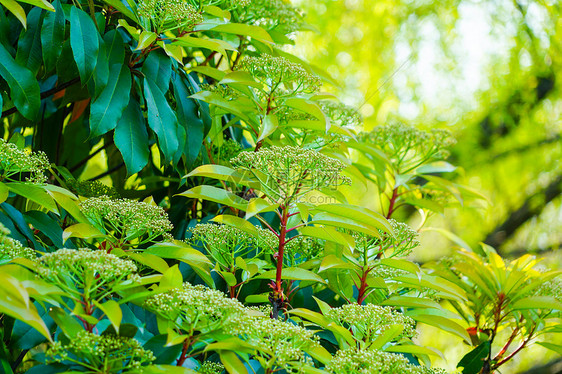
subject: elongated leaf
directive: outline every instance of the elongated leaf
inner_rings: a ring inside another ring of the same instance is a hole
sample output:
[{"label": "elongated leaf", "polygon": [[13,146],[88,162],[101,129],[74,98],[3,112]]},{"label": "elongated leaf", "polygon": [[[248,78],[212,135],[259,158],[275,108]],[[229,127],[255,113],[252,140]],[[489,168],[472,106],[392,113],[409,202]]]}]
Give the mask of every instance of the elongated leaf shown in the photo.
[{"label": "elongated leaf", "polygon": [[[172,161],[177,149],[179,145],[179,141],[176,137],[177,131],[177,118],[157,84],[149,78],[145,78],[144,83],[144,92],[148,110],[148,122],[150,127],[157,135],[160,148],[165,158],[168,162]],[[164,79],[162,77],[161,83]]]},{"label": "elongated leaf", "polygon": [[458,363],[457,368],[463,368],[462,373],[465,374],[479,374],[484,364],[484,359],[488,356],[490,352],[491,346],[489,341],[486,341],[481,344],[465,355]]},{"label": "elongated leaf", "polygon": [[344,228],[361,232],[372,236],[379,237],[380,235],[379,231],[375,227],[371,226],[361,223],[356,220],[352,218],[343,217],[335,214],[324,212],[319,213],[315,214],[313,220],[308,223],[311,224],[320,224],[337,227]]},{"label": "elongated leaf", "polygon": [[140,34],[137,46],[134,50],[141,50],[146,48],[152,44],[156,39],[158,35],[156,33],[148,31],[144,31]]},{"label": "elongated leaf", "polygon": [[130,19],[138,23],[138,19],[135,15],[122,1],[118,0],[102,0],[106,3],[110,5],[116,9],[121,13]]},{"label": "elongated leaf", "polygon": [[90,16],[76,7],[72,7],[70,14],[70,42],[75,62],[78,68],[82,85],[86,84],[92,76],[96,66],[99,49],[98,31]]},{"label": "elongated leaf", "polygon": [[555,298],[551,296],[531,296],[529,297],[523,298],[514,303],[511,307],[513,310],[536,309],[541,309],[562,310],[562,303]]},{"label": "elongated leaf", "polygon": [[550,343],[548,342],[537,342],[536,344],[540,345],[559,354],[560,355],[562,355],[562,345]]},{"label": "elongated leaf", "polygon": [[219,53],[226,57],[226,49],[233,50],[232,46],[224,43],[220,40],[199,38],[187,36],[183,36],[175,39],[171,44],[186,47],[202,48],[211,50]]},{"label": "elongated leaf", "polygon": [[27,14],[28,28],[22,34],[18,40],[18,46],[15,60],[20,66],[24,66],[30,70],[35,76],[42,62],[41,31],[43,20],[41,8],[34,8]]},{"label": "elongated leaf", "polygon": [[273,211],[279,207],[279,204],[273,204],[269,202],[264,199],[257,197],[259,198],[252,198],[248,203],[246,208],[246,212],[245,219],[247,220],[259,213],[269,212]]},{"label": "elongated leaf", "polygon": [[107,317],[110,321],[116,332],[119,333],[119,329],[123,315],[121,308],[118,303],[114,300],[109,300],[102,304],[94,301],[96,305]]},{"label": "elongated leaf", "polygon": [[42,206],[51,211],[58,213],[58,210],[56,204],[53,199],[45,190],[42,186],[25,183],[13,182],[6,185],[10,191],[16,194],[24,197]]},{"label": "elongated leaf", "polygon": [[56,0],[52,3],[56,12],[48,12],[43,20],[43,24],[41,30],[41,43],[43,50],[43,61],[47,72],[55,68],[57,59],[60,55],[65,33],[65,19],[63,10],[59,0]]},{"label": "elongated leaf", "polygon": [[297,308],[295,309],[291,309],[288,313],[292,315],[295,315],[299,317],[309,321],[321,327],[326,328],[330,323],[330,319],[321,314],[307,309],[301,308]]},{"label": "elongated leaf", "polygon": [[313,237],[333,242],[344,246],[351,249],[355,248],[355,242],[352,236],[338,231],[332,227],[306,226],[297,230],[303,235]]},{"label": "elongated leaf", "polygon": [[386,348],[385,351],[390,352],[406,353],[410,353],[416,355],[429,355],[438,356],[445,360],[444,355],[440,351],[436,349],[431,347],[419,346],[411,344],[413,345],[394,345]]},{"label": "elongated leaf", "polygon": [[352,219],[370,226],[378,228],[384,232],[392,234],[394,233],[392,227],[386,218],[379,213],[362,207],[346,204],[324,204],[315,206],[313,210],[331,213],[343,217]]},{"label": "elongated leaf", "polygon": [[[171,68],[172,66],[170,58],[159,50],[157,50],[150,53],[143,64],[142,71],[148,79],[155,83],[164,95],[168,90],[172,72]],[[139,36],[139,38],[139,44],[141,41]]]},{"label": "elongated leaf", "polygon": [[227,372],[233,374],[248,374],[246,367],[234,351],[226,350],[218,350],[219,356],[222,363]]},{"label": "elongated leaf", "polygon": [[442,330],[446,331],[455,335],[463,339],[466,343],[471,344],[471,340],[469,335],[464,327],[454,321],[447,318],[441,316],[431,315],[419,315],[409,315],[410,317],[419,322],[425,323],[425,324],[437,327]]},{"label": "elongated leaf", "polygon": [[200,100],[210,104],[212,104],[222,108],[227,111],[237,116],[243,120],[248,121],[250,120],[247,114],[244,112],[247,108],[242,107],[237,103],[233,101],[229,101],[225,99],[221,96],[215,93],[207,91],[203,91],[189,96],[192,98]]},{"label": "elongated leaf", "polygon": [[256,227],[250,222],[236,216],[230,215],[220,215],[213,218],[212,221],[224,224],[235,227],[252,235],[256,236],[260,235],[260,234]]},{"label": "elongated leaf", "polygon": [[20,22],[23,26],[25,28],[27,28],[26,14],[25,11],[16,1],[12,0],[0,0],[0,4],[1,4],[9,10]]},{"label": "elongated leaf", "polygon": [[196,198],[211,201],[236,208],[236,209],[245,210],[248,204],[246,200],[229,191],[219,188],[211,186],[204,185],[200,185],[182,193],[178,194],[178,196],[183,196],[189,198]]},{"label": "elongated leaf", "polygon": [[148,162],[150,152],[149,147],[148,133],[145,126],[146,121],[140,109],[139,103],[135,99],[131,97],[128,104],[123,113],[115,129],[114,136],[114,143],[121,154],[125,163],[127,170],[127,175],[131,175],[136,173],[143,169]]},{"label": "elongated leaf", "polygon": [[63,242],[72,237],[76,237],[86,239],[97,238],[101,238],[106,236],[101,232],[94,226],[89,223],[79,223],[70,226],[65,229],[63,233]]},{"label": "elongated leaf", "polygon": [[251,180],[251,175],[241,173],[229,167],[215,164],[208,164],[197,167],[188,174],[184,176],[184,178],[195,177],[208,177],[238,184],[252,188],[260,188],[260,183],[252,179]]},{"label": "elongated leaf", "polygon": [[258,26],[236,23],[228,23],[219,25],[212,28],[213,31],[231,34],[247,36],[263,42],[274,43],[274,42],[270,35],[262,28]]},{"label": "elongated leaf", "polygon": [[[305,269],[292,267],[282,269],[282,279],[310,281],[322,283],[326,283],[324,279],[315,273]],[[270,270],[259,275],[254,278],[256,279],[271,279],[275,278],[276,270]]]},{"label": "elongated leaf", "polygon": [[37,7],[43,9],[53,12],[55,11],[55,9],[51,3],[50,3],[46,0],[18,0],[24,3],[28,3],[29,4]]},{"label": "elongated leaf", "polygon": [[40,92],[38,83],[33,74],[30,70],[16,63],[16,62],[0,42],[0,76],[6,80],[10,89],[10,96],[17,110],[26,118],[33,121],[38,115],[40,104]]},{"label": "elongated leaf", "polygon": [[33,303],[29,300],[29,296],[27,292],[20,282],[15,278],[1,271],[0,276],[0,312],[19,320],[29,325],[35,329],[50,341],[52,341],[51,334],[45,323],[39,315]]},{"label": "elongated leaf", "polygon": [[346,261],[341,258],[334,255],[328,255],[323,258],[318,272],[322,272],[331,269],[356,269],[358,266]]},{"label": "elongated leaf", "polygon": [[124,110],[129,102],[129,95],[131,87],[131,77],[129,68],[125,65],[119,65],[115,64],[110,67],[109,80],[107,85],[96,100],[91,103],[90,110],[89,126],[90,125],[90,137],[96,137],[114,129],[121,118]]},{"label": "elongated leaf", "polygon": [[304,112],[311,115],[324,123],[324,132],[328,132],[331,126],[330,120],[316,103],[300,98],[290,98],[286,100],[285,105],[290,107]]},{"label": "elongated leaf", "polygon": [[261,141],[266,138],[270,135],[275,132],[279,125],[277,116],[274,114],[269,114],[264,117],[264,118],[262,122],[262,126],[260,128],[258,137],[257,142]]},{"label": "elongated leaf", "polygon": [[395,324],[389,326],[385,328],[384,332],[377,337],[373,342],[370,348],[378,350],[382,348],[388,343],[393,341],[397,337],[401,334],[404,329],[403,325]]}]

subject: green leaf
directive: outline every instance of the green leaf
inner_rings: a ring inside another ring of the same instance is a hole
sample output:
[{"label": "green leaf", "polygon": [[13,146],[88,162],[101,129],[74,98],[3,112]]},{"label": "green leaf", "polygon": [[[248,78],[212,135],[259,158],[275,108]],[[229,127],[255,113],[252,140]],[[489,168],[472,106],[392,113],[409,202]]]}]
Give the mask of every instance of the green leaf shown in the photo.
[{"label": "green leaf", "polygon": [[332,227],[306,226],[298,229],[299,233],[303,235],[317,238],[333,242],[342,245],[347,248],[353,249],[356,245],[352,236],[338,231]]},{"label": "green leaf", "polygon": [[173,159],[174,155],[179,145],[178,139],[176,138],[177,130],[177,118],[157,84],[147,77],[144,81],[144,92],[147,105],[147,114],[149,126],[156,134],[158,138],[158,142],[165,159],[170,163]]},{"label": "green leaf", "polygon": [[90,130],[90,137],[96,137],[102,135],[109,131],[113,130],[122,116],[124,110],[129,102],[129,95],[132,81],[130,71],[128,66],[124,64],[122,65],[115,64],[110,67],[109,76],[109,81],[97,99],[91,103],[89,120]]},{"label": "green leaf", "polygon": [[248,109],[241,106],[235,101],[230,101],[225,99],[221,96],[215,93],[208,91],[202,91],[197,93],[190,96],[191,98],[203,101],[207,103],[212,104],[221,108],[237,116],[241,119],[245,121],[250,121],[248,116],[244,111]]},{"label": "green leaf", "polygon": [[166,94],[169,88],[172,70],[172,63],[169,57],[161,51],[157,50],[149,53],[143,64],[142,71],[146,78],[157,85],[162,94]]},{"label": "green leaf", "polygon": [[23,26],[25,28],[27,28],[26,15],[25,11],[16,1],[12,0],[0,0],[0,4],[1,4],[9,10],[20,22]]},{"label": "green leaf", "polygon": [[539,309],[562,310],[562,303],[555,298],[551,296],[532,296],[523,298],[515,302],[511,307],[512,310]]},{"label": "green leaf", "polygon": [[229,23],[227,24],[221,24],[211,28],[212,31],[245,36],[248,36],[259,41],[270,43],[274,44],[274,42],[270,35],[262,27],[238,23]]},{"label": "green leaf", "polygon": [[208,164],[197,167],[182,178],[197,177],[207,177],[230,182],[252,188],[260,188],[260,182],[251,179],[251,175],[239,172],[229,167],[215,164]]},{"label": "green leaf", "polygon": [[55,9],[51,3],[50,3],[46,0],[18,0],[21,2],[29,4],[37,7],[43,9],[53,12],[55,11]]},{"label": "green leaf", "polygon": [[234,351],[224,350],[219,350],[218,352],[221,361],[227,372],[233,374],[247,374],[248,372],[245,366]]},{"label": "green leaf", "polygon": [[481,370],[484,364],[484,359],[488,356],[490,352],[491,346],[489,341],[486,341],[481,344],[465,355],[458,363],[457,368],[463,368],[462,373],[465,374],[478,374]]},{"label": "green leaf", "polygon": [[[282,279],[295,280],[310,281],[322,283],[326,283],[324,279],[315,273],[301,268],[292,267],[282,269]],[[276,270],[267,271],[255,277],[255,279],[271,279],[275,278]]]},{"label": "green leaf", "polygon": [[312,224],[320,224],[337,227],[344,228],[361,232],[372,236],[379,237],[380,235],[379,231],[375,227],[364,224],[352,218],[343,217],[339,215],[334,214],[325,212],[320,212],[315,214],[313,220],[307,223]]},{"label": "green leaf", "polygon": [[61,53],[61,47],[64,41],[65,27],[65,19],[63,10],[59,0],[55,0],[53,4],[56,12],[47,13],[43,21],[43,25],[41,29],[41,43],[43,51],[43,61],[45,66],[45,70],[48,72],[55,68],[57,59],[58,59]]},{"label": "green leaf", "polygon": [[471,344],[471,340],[468,333],[464,327],[448,318],[440,316],[435,315],[421,314],[409,314],[407,315],[419,322],[425,323],[425,324],[437,327],[442,330],[453,334],[461,338],[469,344]]},{"label": "green leaf", "polygon": [[229,191],[219,188],[212,186],[204,185],[200,185],[182,193],[178,194],[178,196],[183,196],[189,198],[203,199],[204,200],[211,201],[242,210],[245,210],[248,204],[246,200]]},{"label": "green leaf", "polygon": [[[28,27],[26,31],[21,34],[18,40],[15,62],[21,66],[24,66],[32,72],[34,76],[36,75],[42,62],[41,31],[43,19],[42,14],[42,10],[38,8],[34,8],[27,14]],[[57,48],[60,49],[60,44]]]},{"label": "green leaf", "polygon": [[221,40],[215,39],[207,39],[192,37],[187,35],[175,39],[171,44],[174,45],[178,45],[184,47],[190,47],[198,49],[202,48],[211,50],[219,53],[224,56],[227,56],[225,49],[233,50],[233,47],[225,43]]},{"label": "green leaf", "polygon": [[212,67],[206,66],[197,66],[190,68],[190,71],[197,72],[204,75],[208,76],[218,81],[222,80],[226,74],[224,71]]},{"label": "green leaf", "polygon": [[93,21],[88,14],[76,7],[71,7],[70,18],[70,42],[73,53],[74,59],[78,68],[82,85],[86,84],[92,76],[96,66],[99,49],[98,31]]},{"label": "green leaf", "polygon": [[127,175],[132,175],[142,170],[148,162],[150,153],[149,145],[148,133],[145,126],[146,121],[143,115],[138,102],[131,96],[129,102],[117,124],[113,136],[115,145],[121,154],[125,163],[127,170]]},{"label": "green leaf", "polygon": [[38,115],[41,101],[39,85],[33,73],[28,69],[16,63],[16,62],[0,42],[0,76],[6,80],[10,89],[10,96],[17,110],[26,118],[33,121]]},{"label": "green leaf", "polygon": [[277,116],[274,114],[268,114],[263,118],[262,125],[260,128],[258,137],[257,142],[259,142],[266,138],[273,133],[277,129],[279,125]]},{"label": "green leaf", "polygon": [[377,337],[371,344],[370,349],[380,350],[388,343],[393,341],[397,337],[401,334],[404,329],[404,325],[395,324],[385,327],[384,332]]},{"label": "green leaf", "polygon": [[562,345],[555,344],[547,342],[536,342],[536,344],[540,345],[546,348],[559,354],[560,355],[562,355]]},{"label": "green leaf", "polygon": [[257,198],[253,198],[249,201],[247,206],[245,210],[246,210],[246,214],[244,218],[247,220],[259,213],[269,212],[273,211],[278,208],[279,204],[273,204],[266,200],[258,197]]},{"label": "green leaf", "polygon": [[39,315],[33,303],[29,300],[29,296],[27,292],[20,282],[15,278],[3,272],[0,272],[0,312],[25,323],[32,327],[50,341],[52,341],[51,334],[45,323]]},{"label": "green leaf", "polygon": [[[382,231],[393,235],[393,231],[392,227],[386,218],[379,213],[362,207],[348,204],[324,204],[315,206],[313,210],[331,213],[343,217],[351,219],[369,226],[376,227]],[[373,236],[381,236],[378,233]]]},{"label": "green leaf", "polygon": [[6,185],[10,191],[16,194],[24,197],[42,206],[51,211],[58,213],[58,210],[56,204],[51,196],[48,194],[43,186],[26,183],[14,182]]},{"label": "green leaf", "polygon": [[148,31],[141,32],[136,48],[134,49],[137,50],[141,50],[146,48],[152,44],[156,39],[158,35],[156,33]]},{"label": "green leaf", "polygon": [[259,89],[263,88],[263,85],[257,82],[250,73],[241,70],[237,70],[226,74],[218,84],[242,84],[242,85],[254,87]]},{"label": "green leaf", "polygon": [[320,107],[315,103],[302,98],[290,98],[285,101],[285,105],[290,107],[301,111],[311,115],[316,118],[324,122],[324,132],[328,132],[331,126],[330,119],[324,113]]},{"label": "green leaf", "polygon": [[56,307],[50,309],[49,314],[55,322],[61,329],[67,337],[71,339],[75,338],[78,333],[84,330],[83,329],[79,322],[74,318],[66,313],[63,309]]},{"label": "green leaf", "polygon": [[394,268],[403,270],[416,275],[419,277],[421,274],[421,270],[419,266],[413,262],[407,260],[401,259],[387,258],[389,259],[384,259],[380,260],[380,264],[382,264]]},{"label": "green leaf", "polygon": [[430,347],[419,346],[411,344],[412,345],[394,345],[386,348],[385,351],[387,352],[408,353],[416,355],[429,355],[438,356],[445,360],[444,355],[438,350],[434,348]]},{"label": "green leaf", "polygon": [[169,267],[165,260],[162,259],[162,258],[149,253],[144,252],[138,253],[129,253],[125,254],[134,260],[155,270],[163,274]]},{"label": "green leaf", "polygon": [[96,227],[89,223],[79,223],[70,226],[66,228],[63,232],[63,242],[72,237],[76,237],[84,239],[101,238],[105,237],[106,235],[99,231]]},{"label": "green leaf", "polygon": [[102,304],[94,301],[95,305],[105,314],[110,321],[116,332],[119,333],[119,327],[121,323],[123,315],[121,308],[118,303],[114,300],[109,300]]},{"label": "green leaf", "polygon": [[181,288],[183,283],[183,277],[181,273],[177,264],[176,264],[165,271],[161,277],[159,287],[165,290],[175,288]]},{"label": "green leaf", "polygon": [[425,298],[418,297],[402,296],[395,295],[384,301],[379,305],[386,306],[391,306],[411,308],[430,308],[441,309],[440,304],[433,300]]},{"label": "green leaf", "polygon": [[169,365],[151,365],[143,367],[143,373],[146,374],[196,374],[197,372],[191,369],[185,367]]},{"label": "green leaf", "polygon": [[341,258],[334,255],[328,255],[323,258],[320,267],[318,271],[321,272],[326,271],[330,269],[355,269],[358,267],[352,263],[346,261]]},{"label": "green leaf", "polygon": [[321,314],[307,309],[301,308],[297,308],[295,309],[291,309],[288,313],[292,315],[295,315],[299,317],[307,320],[325,329],[331,322],[328,318]]},{"label": "green leaf", "polygon": [[9,190],[5,184],[4,183],[0,183],[0,203],[3,203],[7,199],[9,194]]},{"label": "green leaf", "polygon": [[130,19],[138,23],[138,19],[135,15],[124,3],[119,0],[102,0],[106,3],[113,7],[121,13]]}]

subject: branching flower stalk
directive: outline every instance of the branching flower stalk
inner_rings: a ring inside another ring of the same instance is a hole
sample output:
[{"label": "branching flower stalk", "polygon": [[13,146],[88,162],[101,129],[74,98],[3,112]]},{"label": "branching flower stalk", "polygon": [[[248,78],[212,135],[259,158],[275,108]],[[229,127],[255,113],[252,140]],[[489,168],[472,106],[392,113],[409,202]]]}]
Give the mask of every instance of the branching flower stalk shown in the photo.
[{"label": "branching flower stalk", "polygon": [[287,237],[289,233],[303,225],[301,223],[292,227],[288,227],[289,218],[300,213],[295,210],[297,200],[311,191],[325,187],[351,183],[350,179],[341,175],[341,171],[347,166],[339,161],[312,150],[289,146],[281,147],[274,146],[267,148],[261,149],[256,152],[242,152],[236,157],[231,159],[231,163],[235,168],[249,173],[260,182],[262,192],[271,203],[280,204],[276,212],[280,220],[279,231],[272,228],[262,217],[255,216],[278,237],[278,249],[274,257],[276,261],[276,279],[270,286],[272,290],[270,300],[273,306],[272,318],[278,318],[280,311],[284,309],[287,301],[283,288],[282,275],[283,264],[286,246],[291,240],[295,240],[298,236]]}]

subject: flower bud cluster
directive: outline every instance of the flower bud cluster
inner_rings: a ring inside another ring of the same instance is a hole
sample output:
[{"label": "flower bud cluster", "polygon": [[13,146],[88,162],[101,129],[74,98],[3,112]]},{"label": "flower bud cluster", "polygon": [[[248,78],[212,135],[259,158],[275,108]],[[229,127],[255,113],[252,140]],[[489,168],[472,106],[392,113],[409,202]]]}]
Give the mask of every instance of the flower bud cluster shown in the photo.
[{"label": "flower bud cluster", "polygon": [[354,128],[359,126],[362,124],[363,120],[357,109],[346,105],[338,101],[325,100],[318,103],[320,107],[326,116],[330,119],[332,124],[341,127]]},{"label": "flower bud cluster", "polygon": [[170,222],[167,214],[162,207],[129,199],[112,199],[107,196],[90,198],[82,202],[80,206],[83,212],[91,221],[108,234],[113,232],[115,237],[130,240],[143,237],[146,235],[151,239],[172,230],[173,226]]},{"label": "flower bud cluster", "polygon": [[151,21],[154,29],[150,31],[163,32],[167,29],[172,29],[181,28],[187,31],[192,30],[196,24],[201,23],[203,19],[202,15],[194,5],[190,4],[185,0],[140,0],[137,8],[140,16]]},{"label": "flower bud cluster", "polygon": [[289,372],[295,372],[294,370],[313,363],[311,358],[305,355],[305,351],[312,349],[319,345],[318,338],[312,331],[300,326],[287,322],[263,316],[264,317],[248,317],[240,321],[235,328],[235,333],[247,342],[259,349],[258,356],[263,358],[268,364],[270,369],[283,369]]},{"label": "flower bud cluster", "polygon": [[58,341],[51,345],[46,353],[47,363],[70,361],[89,369],[95,368],[100,370],[95,372],[107,374],[112,373],[120,373],[132,370],[136,372],[142,372],[142,366],[150,363],[156,359],[152,351],[144,349],[138,341],[132,338],[110,335],[98,335],[85,331],[81,331],[72,339],[69,342],[64,344]]},{"label": "flower bud cluster", "polygon": [[41,151],[35,152],[31,152],[25,149],[21,149],[15,144],[6,142],[5,140],[0,138],[0,179],[11,179],[12,176],[23,173],[29,173],[29,177],[26,177],[26,180],[31,183],[42,184],[46,182],[47,178],[44,172],[49,169],[50,163],[45,153]]},{"label": "flower bud cluster", "polygon": [[213,158],[215,162],[222,161],[227,161],[237,156],[242,150],[242,146],[236,140],[228,139],[223,141],[222,145],[220,147],[214,146],[213,149]]},{"label": "flower bud cluster", "polygon": [[424,131],[400,123],[376,127],[372,132],[364,136],[364,140],[382,149],[389,157],[396,167],[403,173],[411,170],[424,163],[442,160],[446,159],[449,155],[448,148],[457,142],[453,139],[449,131],[440,129],[433,129],[430,131]]},{"label": "flower bud cluster", "polygon": [[332,374],[429,374],[446,374],[442,369],[431,369],[424,366],[417,366],[410,364],[407,358],[403,355],[373,350],[367,350],[351,348],[338,351],[334,356],[331,362],[326,366],[325,371]]},{"label": "flower bud cluster", "polygon": [[220,374],[224,371],[224,366],[221,364],[209,361],[205,361],[199,368],[196,372],[203,374]]},{"label": "flower bud cluster", "polygon": [[235,257],[244,256],[254,250],[258,253],[262,251],[271,252],[278,246],[278,239],[271,231],[255,227],[259,234],[255,236],[247,232],[232,226],[209,223],[207,224],[199,224],[190,230],[193,235],[189,243],[196,246],[199,242],[203,245],[211,257],[225,267],[229,268],[234,265]]},{"label": "flower bud cluster", "polygon": [[394,257],[398,256],[403,257],[409,255],[413,249],[419,246],[418,233],[405,223],[399,222],[393,219],[388,219],[393,230],[394,236],[379,229],[380,237],[376,237],[360,232],[352,232],[352,237],[354,238],[356,251],[370,258],[382,253],[387,257]]},{"label": "flower bud cluster", "polygon": [[255,177],[259,179],[267,195],[274,200],[280,199],[285,201],[299,195],[303,195],[312,190],[345,184],[351,184],[351,180],[340,173],[346,166],[343,162],[327,156],[314,150],[290,146],[281,147],[273,146],[268,148],[262,148],[257,152],[242,152],[230,161],[234,167],[250,171]]},{"label": "flower bud cluster", "polygon": [[415,321],[411,318],[404,315],[396,311],[391,307],[386,307],[369,304],[365,305],[351,304],[346,304],[341,307],[331,309],[327,315],[327,317],[335,321],[343,327],[351,330],[355,338],[368,344],[373,341],[393,325],[400,325],[404,327],[402,333],[393,340],[398,341],[404,338],[411,338],[416,335],[415,326]]},{"label": "flower bud cluster", "polygon": [[558,300],[562,302],[562,279],[558,277],[545,282],[537,288],[535,292],[535,296],[548,296],[553,297]]},{"label": "flower bud cluster", "polygon": [[318,91],[321,85],[321,81],[319,77],[306,71],[302,66],[283,57],[276,57],[264,54],[257,57],[248,56],[244,58],[237,69],[247,71],[256,79],[261,82],[272,91],[280,88],[280,83],[282,83],[286,90],[291,91],[291,94],[296,94],[301,92],[312,93]]},{"label": "flower bud cluster", "polygon": [[252,0],[246,10],[242,17],[243,22],[260,26],[268,30],[275,29],[284,33],[290,33],[299,30],[304,22],[304,13],[299,9],[292,6],[288,0]]},{"label": "flower bud cluster", "polygon": [[88,198],[106,196],[113,199],[116,199],[120,197],[116,189],[108,186],[97,180],[95,181],[78,181],[74,179],[70,179],[66,181],[66,183],[68,188],[74,193],[80,196]]},{"label": "flower bud cluster", "polygon": [[0,223],[0,264],[11,261],[12,259],[19,258],[23,258],[31,260],[36,260],[36,254],[34,250],[30,248],[25,247],[18,241],[8,236],[10,232],[5,226]]},{"label": "flower bud cluster", "polygon": [[239,301],[229,298],[223,293],[217,290],[210,289],[201,285],[192,285],[186,282],[182,288],[175,288],[163,293],[156,294],[148,298],[145,302],[145,306],[166,318],[175,321],[181,329],[188,333],[194,330],[202,330],[209,331],[215,329],[223,329],[228,332],[233,328],[235,321],[246,314],[244,307]]},{"label": "flower bud cluster", "polygon": [[47,253],[39,258],[36,271],[40,277],[53,280],[62,279],[67,279],[70,277],[76,281],[76,287],[82,288],[85,279],[92,279],[97,278],[105,283],[110,283],[128,276],[136,272],[137,268],[133,261],[120,258],[103,250],[92,250],[85,248],[76,250],[63,248],[51,253]]},{"label": "flower bud cluster", "polygon": [[301,263],[318,257],[323,255],[324,243],[318,239],[309,237],[300,236],[291,240],[285,247],[285,253],[287,266],[295,266]]}]

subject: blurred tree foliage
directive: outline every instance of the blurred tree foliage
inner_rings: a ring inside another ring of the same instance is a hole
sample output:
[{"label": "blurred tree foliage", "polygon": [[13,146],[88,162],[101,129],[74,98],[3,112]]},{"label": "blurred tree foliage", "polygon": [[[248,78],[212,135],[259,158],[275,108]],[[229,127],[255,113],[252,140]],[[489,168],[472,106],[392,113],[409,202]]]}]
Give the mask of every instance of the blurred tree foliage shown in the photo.
[{"label": "blurred tree foliage", "polygon": [[372,1],[353,0],[339,1],[319,0],[300,4],[306,11],[309,22],[319,29],[317,33],[300,34],[297,46],[310,60],[323,61],[322,67],[331,74],[340,86],[337,93],[361,108],[366,128],[397,120],[408,122],[424,128],[446,127],[453,131],[459,141],[453,152],[453,160],[466,169],[466,174],[458,173],[458,179],[484,192],[493,203],[484,210],[460,212],[458,218],[447,225],[471,245],[481,241],[499,247],[500,252],[543,251],[559,247],[561,176],[559,161],[562,150],[560,139],[561,97],[560,89],[562,56],[560,41],[562,31],[561,6],[555,1],[474,2],[470,1]]},{"label": "blurred tree foliage", "polygon": [[[335,93],[351,100],[350,104],[360,107],[368,129],[381,124],[399,120],[424,128],[450,128],[459,140],[451,158],[467,171],[457,172],[455,179],[486,194],[492,203],[479,209],[464,209],[445,221],[435,216],[429,225],[448,228],[472,246],[481,241],[498,248],[498,253],[514,257],[528,252],[546,254],[548,261],[559,265],[559,249],[562,242],[562,169],[559,162],[562,155],[561,130],[562,103],[560,90],[562,55],[561,43],[562,31],[561,4],[556,1],[417,1],[319,0],[300,4],[306,11],[309,22],[318,28],[318,32],[298,35],[297,48],[312,61],[324,61],[322,67],[332,75],[339,85]],[[417,253],[419,260],[434,259],[449,251],[450,242],[437,233],[427,233],[422,239],[423,249]],[[522,359],[518,370],[533,365],[532,359]],[[403,211],[404,218],[416,219],[413,211]],[[537,350],[534,354],[543,355],[545,350]]]}]

